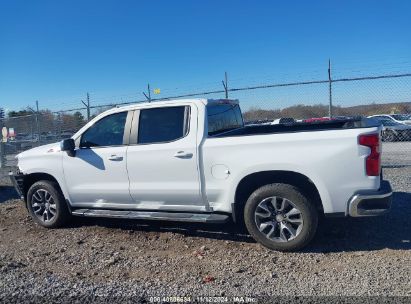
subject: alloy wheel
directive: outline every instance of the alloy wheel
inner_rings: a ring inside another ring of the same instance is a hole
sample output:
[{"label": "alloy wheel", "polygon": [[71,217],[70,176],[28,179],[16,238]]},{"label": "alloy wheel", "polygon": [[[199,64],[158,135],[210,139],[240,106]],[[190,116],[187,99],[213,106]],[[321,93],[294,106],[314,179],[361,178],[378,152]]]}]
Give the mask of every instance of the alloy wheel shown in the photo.
[{"label": "alloy wheel", "polygon": [[31,204],[32,209],[35,216],[43,222],[47,223],[53,220],[57,213],[57,207],[53,197],[47,190],[43,189],[39,189],[32,195]]},{"label": "alloy wheel", "polygon": [[285,198],[276,196],[263,199],[257,206],[255,210],[255,223],[260,232],[266,236],[269,239],[275,242],[288,242],[296,238],[300,233],[304,224],[301,211],[296,206],[293,202]]}]

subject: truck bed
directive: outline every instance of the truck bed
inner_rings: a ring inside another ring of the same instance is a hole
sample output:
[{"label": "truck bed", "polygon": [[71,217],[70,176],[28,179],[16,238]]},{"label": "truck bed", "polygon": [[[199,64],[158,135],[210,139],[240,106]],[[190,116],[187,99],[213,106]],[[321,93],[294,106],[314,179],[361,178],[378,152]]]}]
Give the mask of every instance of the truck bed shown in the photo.
[{"label": "truck bed", "polygon": [[243,136],[255,135],[270,134],[280,133],[301,132],[321,131],[343,129],[349,129],[362,128],[375,127],[379,125],[373,120],[369,119],[345,119],[343,120],[334,120],[308,123],[300,122],[289,124],[265,125],[256,125],[246,126],[242,128],[236,129],[222,133],[211,136],[214,137],[220,137]]}]

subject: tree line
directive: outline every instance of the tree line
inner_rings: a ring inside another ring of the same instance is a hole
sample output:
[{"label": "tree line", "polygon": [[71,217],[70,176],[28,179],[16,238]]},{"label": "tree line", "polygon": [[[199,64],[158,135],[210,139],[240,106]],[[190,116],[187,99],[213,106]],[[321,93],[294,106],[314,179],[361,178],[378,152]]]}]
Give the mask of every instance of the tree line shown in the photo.
[{"label": "tree line", "polygon": [[5,125],[14,128],[16,133],[37,134],[38,132],[41,134],[57,134],[65,132],[75,133],[79,129],[87,122],[83,114],[79,111],[71,113],[54,113],[49,110],[42,110],[37,113],[27,109],[18,111],[10,111],[5,120]]},{"label": "tree line", "polygon": [[[329,109],[328,105],[318,104],[316,105],[296,105],[280,109],[264,109],[253,107],[243,113],[243,118],[247,121],[272,120],[283,117],[291,117],[297,119],[303,119],[317,117],[327,117]],[[375,103],[367,105],[361,105],[348,107],[336,106],[331,107],[333,116],[365,116],[365,117],[378,114],[398,114],[402,113],[411,114],[411,102],[405,103],[395,103],[377,104]]]}]

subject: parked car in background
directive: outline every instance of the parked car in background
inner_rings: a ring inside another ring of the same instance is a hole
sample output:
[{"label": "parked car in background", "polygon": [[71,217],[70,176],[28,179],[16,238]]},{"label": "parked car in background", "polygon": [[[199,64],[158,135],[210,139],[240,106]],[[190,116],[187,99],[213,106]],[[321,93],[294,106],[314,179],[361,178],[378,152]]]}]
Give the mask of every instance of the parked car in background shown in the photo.
[{"label": "parked car in background", "polygon": [[72,130],[65,130],[61,133],[60,138],[62,139],[66,139],[71,138],[71,136],[76,132]]},{"label": "parked car in background", "polygon": [[287,117],[284,117],[276,119],[270,124],[276,125],[274,124],[292,124],[296,122],[297,121],[293,118]]},{"label": "parked car in background", "polygon": [[377,115],[369,116],[371,117],[378,117],[390,119],[398,123],[402,124],[411,125],[411,114],[381,114]]},{"label": "parked car in background", "polygon": [[18,152],[17,147],[15,144],[7,143],[4,144],[6,156],[8,154],[14,154]]},{"label": "parked car in background", "polygon": [[30,135],[27,133],[17,133],[16,136],[16,140],[20,140],[24,138],[26,138]]},{"label": "parked car in background", "polygon": [[383,128],[382,133],[382,140],[387,142],[400,141],[406,141],[411,140],[411,126],[404,123],[400,123],[392,117],[392,115],[388,115],[382,114],[384,115],[375,115],[367,117],[372,118],[378,121],[382,124]]},{"label": "parked car in background", "polygon": [[391,117],[392,117],[398,122],[403,123],[409,125],[411,125],[411,114],[392,114]]},{"label": "parked car in background", "polygon": [[349,119],[347,120],[352,119],[361,119],[364,117],[360,116],[345,116],[339,115],[341,116],[332,116],[332,120],[345,120]]},{"label": "parked car in background", "polygon": [[245,120],[244,125],[249,126],[264,125],[268,125],[272,124],[272,120],[266,119],[262,119],[258,120],[246,121]]},{"label": "parked car in background", "polygon": [[311,118],[305,119],[301,122],[308,123],[313,123],[326,121],[330,121],[332,119],[329,117],[318,117],[314,118]]},{"label": "parked car in background", "polygon": [[41,142],[44,143],[51,143],[56,141],[57,139],[58,141],[58,136],[55,134],[53,134],[49,132],[50,133],[43,133],[40,138]]}]

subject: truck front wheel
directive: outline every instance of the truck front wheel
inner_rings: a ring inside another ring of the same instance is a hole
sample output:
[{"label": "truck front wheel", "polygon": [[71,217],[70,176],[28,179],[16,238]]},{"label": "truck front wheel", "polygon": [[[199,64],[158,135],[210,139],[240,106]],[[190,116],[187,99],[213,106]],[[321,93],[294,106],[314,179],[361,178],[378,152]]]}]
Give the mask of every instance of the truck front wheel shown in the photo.
[{"label": "truck front wheel", "polygon": [[67,222],[70,217],[70,213],[58,186],[56,183],[47,180],[43,180],[34,183],[29,189],[27,195],[27,208],[31,216],[36,223],[47,228],[55,228],[63,226]]},{"label": "truck front wheel", "polygon": [[311,241],[315,234],[318,222],[318,213],[315,207],[303,193],[297,188],[291,185],[278,183],[274,183],[261,187],[253,192],[246,202],[244,210],[244,218],[245,224],[249,232],[254,239],[269,249],[281,251],[293,251],[301,249]]}]

